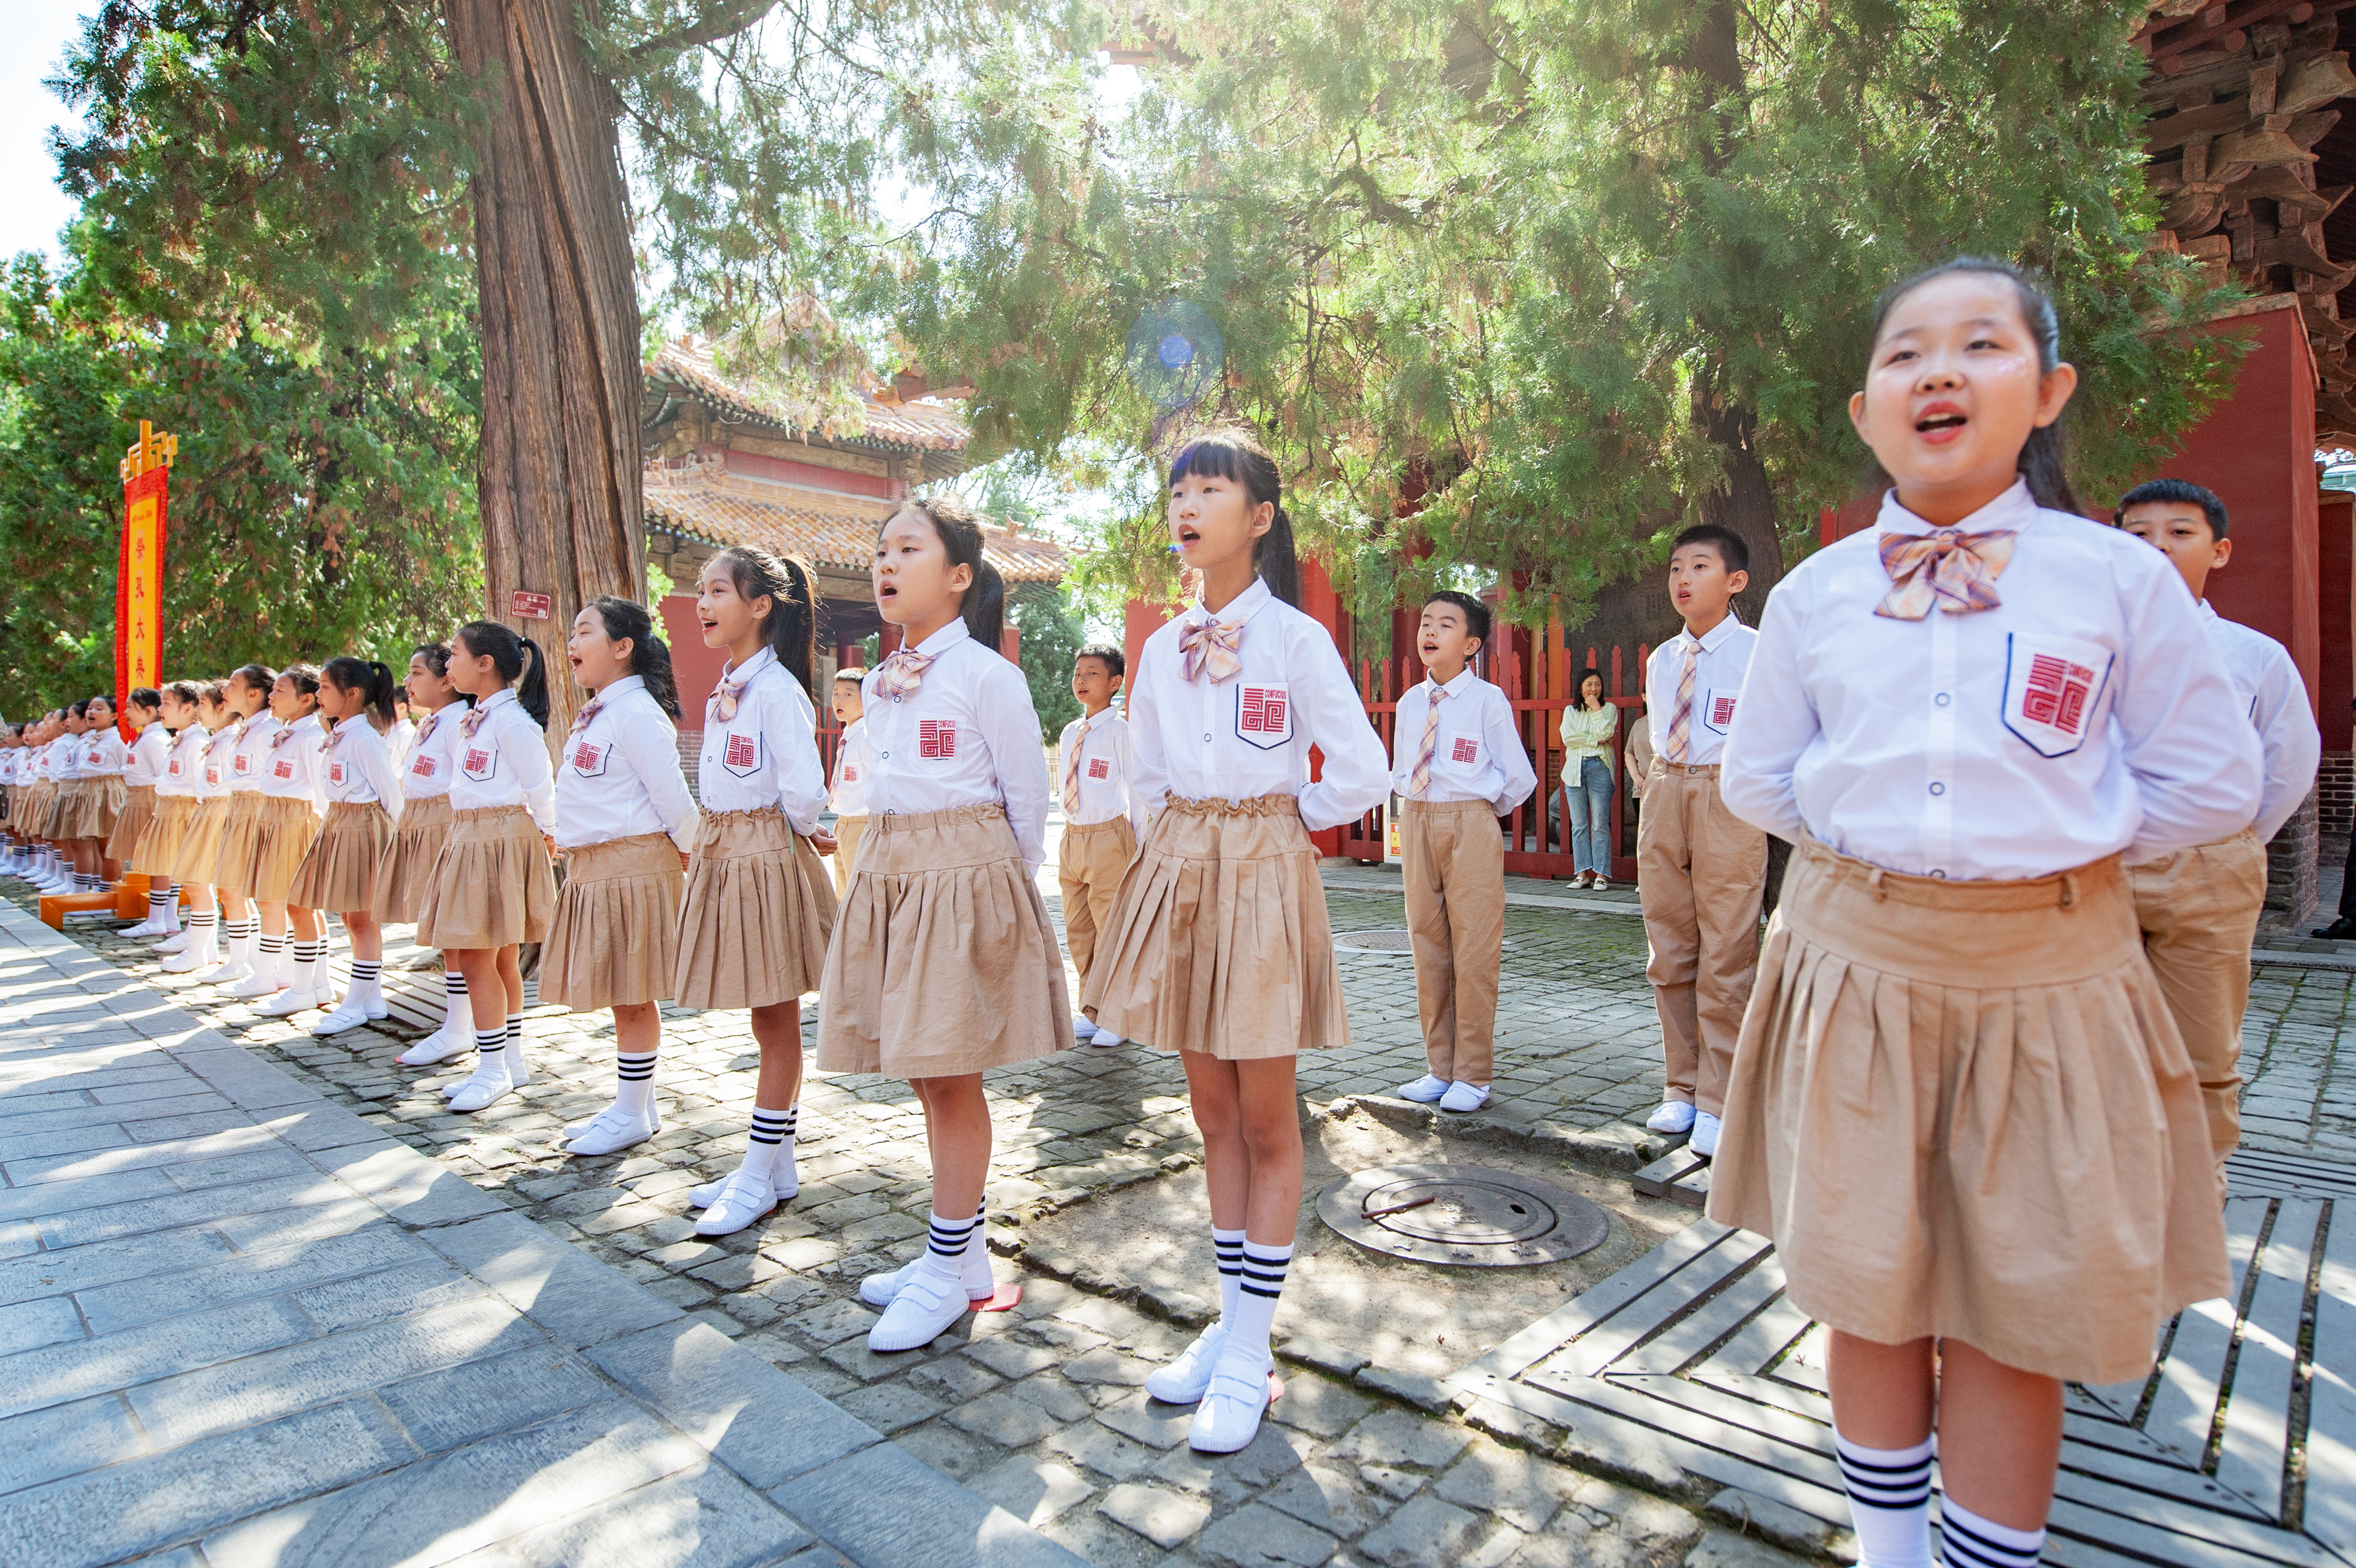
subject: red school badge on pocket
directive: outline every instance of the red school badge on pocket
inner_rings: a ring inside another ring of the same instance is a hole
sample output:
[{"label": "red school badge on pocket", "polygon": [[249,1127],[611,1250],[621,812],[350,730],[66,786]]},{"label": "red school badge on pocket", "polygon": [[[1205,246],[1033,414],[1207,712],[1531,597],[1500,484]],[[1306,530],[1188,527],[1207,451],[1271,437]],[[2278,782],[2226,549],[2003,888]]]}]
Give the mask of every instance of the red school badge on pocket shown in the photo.
[{"label": "red school badge on pocket", "polygon": [[1451,761],[1460,764],[1472,764],[1478,761],[1478,746],[1476,741],[1469,737],[1457,737],[1453,740],[1451,755]]},{"label": "red school badge on pocket", "polygon": [[925,719],[919,723],[919,757],[924,759],[953,759],[956,754],[957,731],[955,722],[950,720]]},{"label": "red school badge on pocket", "polygon": [[1087,767],[1087,776],[1093,779],[1108,779],[1109,776],[1108,761],[1102,758],[1090,758]]},{"label": "red school badge on pocket", "polygon": [[341,786],[345,781],[346,775],[344,763],[340,759],[330,762],[328,768],[328,779],[331,784]]},{"label": "red school badge on pocket", "polygon": [[281,780],[291,780],[293,774],[291,759],[282,757],[275,760],[272,768],[272,777]]},{"label": "red school badge on pocket", "polygon": [[2056,757],[2079,750],[2096,725],[2113,655],[2098,644],[2073,638],[2019,632],[2008,635],[2002,719],[2007,728],[2042,757]]},{"label": "red school badge on pocket", "polygon": [[435,772],[435,760],[433,756],[422,753],[412,761],[411,769],[412,775],[420,778],[430,779],[434,777]]},{"label": "red school badge on pocket", "polygon": [[469,746],[463,755],[462,770],[469,779],[478,782],[487,780],[495,769],[496,753],[487,746]]},{"label": "red school badge on pocket", "polygon": [[1275,749],[1289,742],[1292,736],[1289,687],[1283,684],[1255,684],[1239,682],[1237,687],[1236,736],[1258,749]]},{"label": "red school badge on pocket", "polygon": [[732,774],[741,777],[748,777],[758,770],[761,763],[761,740],[757,733],[732,732],[726,734],[722,747],[721,761],[723,768]]},{"label": "red school badge on pocket", "polygon": [[602,774],[607,748],[583,741],[575,746],[570,762],[576,774],[585,777],[594,777]]}]

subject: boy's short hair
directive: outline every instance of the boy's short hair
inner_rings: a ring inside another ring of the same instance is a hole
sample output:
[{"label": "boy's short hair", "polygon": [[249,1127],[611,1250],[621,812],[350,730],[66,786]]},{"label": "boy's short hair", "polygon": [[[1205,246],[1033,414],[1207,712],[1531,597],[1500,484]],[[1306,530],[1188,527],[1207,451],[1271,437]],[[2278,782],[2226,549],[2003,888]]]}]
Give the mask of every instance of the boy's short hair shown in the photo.
[{"label": "boy's short hair", "polygon": [[1716,549],[1728,573],[1748,572],[1750,553],[1747,544],[1738,533],[1721,524],[1705,522],[1689,527],[1676,535],[1673,542],[1672,551],[1692,543],[1708,543]]},{"label": "boy's short hair", "polygon": [[1101,661],[1109,675],[1115,678],[1125,678],[1125,653],[1121,650],[1107,644],[1090,644],[1081,648],[1075,656],[1075,666],[1079,659],[1096,658]]},{"label": "boy's short hair", "polygon": [[2114,526],[2123,526],[2126,510],[2136,505],[2150,503],[2192,504],[2201,507],[2215,540],[2227,539],[2229,519],[2227,510],[2220,498],[2208,489],[2180,478],[2162,478],[2139,484],[2122,496],[2114,512]]},{"label": "boy's short hair", "polygon": [[862,683],[867,671],[863,667],[850,667],[837,671],[833,678],[834,684],[847,683],[857,686]]},{"label": "boy's short hair", "polygon": [[1457,590],[1437,590],[1426,596],[1420,607],[1425,608],[1435,603],[1447,603],[1459,608],[1464,616],[1468,633],[1479,640],[1484,650],[1488,647],[1493,621],[1492,610],[1474,596]]}]

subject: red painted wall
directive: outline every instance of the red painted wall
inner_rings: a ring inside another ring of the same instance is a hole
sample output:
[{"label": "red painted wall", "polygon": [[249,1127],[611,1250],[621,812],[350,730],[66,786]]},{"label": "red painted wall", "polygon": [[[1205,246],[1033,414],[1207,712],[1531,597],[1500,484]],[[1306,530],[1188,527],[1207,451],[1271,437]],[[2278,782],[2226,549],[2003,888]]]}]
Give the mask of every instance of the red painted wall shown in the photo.
[{"label": "red painted wall", "polygon": [[701,641],[701,628],[696,614],[696,598],[691,595],[667,595],[659,605],[664,637],[671,653],[681,704],[680,730],[701,731],[706,703],[718,683],[725,660],[724,650],[706,648]]},{"label": "red painted wall", "polygon": [[2325,491],[2319,497],[2319,559],[2320,564],[2319,606],[2320,659],[2317,691],[2319,721],[2326,751],[2356,750],[2356,714],[2351,714],[2351,701],[2356,701],[2356,499],[2342,491]]}]

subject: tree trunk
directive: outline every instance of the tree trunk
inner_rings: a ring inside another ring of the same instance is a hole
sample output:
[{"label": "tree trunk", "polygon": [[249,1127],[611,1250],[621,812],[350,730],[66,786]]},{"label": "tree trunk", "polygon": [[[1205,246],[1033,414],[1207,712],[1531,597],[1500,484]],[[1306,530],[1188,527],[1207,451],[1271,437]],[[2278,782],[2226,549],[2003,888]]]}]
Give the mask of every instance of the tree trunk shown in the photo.
[{"label": "tree trunk", "polygon": [[[483,371],[478,490],[489,611],[551,654],[552,746],[566,733],[578,695],[562,663],[562,644],[582,605],[604,593],[643,599],[646,576],[640,482],[640,328],[616,124],[618,104],[608,85],[591,72],[566,0],[442,0],[454,44],[466,71],[489,72],[497,101],[479,135],[473,187]],[[545,621],[512,613],[515,593],[545,594],[552,604]]]}]

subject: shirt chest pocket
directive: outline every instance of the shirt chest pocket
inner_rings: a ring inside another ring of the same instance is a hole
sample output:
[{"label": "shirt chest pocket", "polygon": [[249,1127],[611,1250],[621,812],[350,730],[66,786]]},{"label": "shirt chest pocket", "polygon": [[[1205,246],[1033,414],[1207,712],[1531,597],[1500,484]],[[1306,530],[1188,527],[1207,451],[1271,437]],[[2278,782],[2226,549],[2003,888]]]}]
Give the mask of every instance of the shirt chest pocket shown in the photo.
[{"label": "shirt chest pocket", "polygon": [[478,784],[487,783],[495,779],[499,757],[495,746],[487,742],[466,741],[462,743],[463,748],[460,762],[462,775],[471,782]]},{"label": "shirt chest pocket", "polygon": [[1235,687],[1233,728],[1237,738],[1257,748],[1265,750],[1277,749],[1288,745],[1293,737],[1293,714],[1287,684],[1263,683],[1238,681]]},{"label": "shirt chest pocket", "polygon": [[1697,714],[1704,727],[1715,734],[1723,736],[1728,732],[1734,719],[1740,694],[1740,687],[1709,687],[1698,707]]},{"label": "shirt chest pocket", "polygon": [[2019,632],[2008,635],[2001,716],[2006,728],[2040,756],[2052,758],[2076,752],[2100,722],[2113,654],[2098,644],[2068,637]]},{"label": "shirt chest pocket", "polygon": [[347,775],[346,765],[340,758],[328,762],[327,772],[327,781],[332,786],[340,787],[346,782]]},{"label": "shirt chest pocket", "polygon": [[272,759],[271,777],[281,781],[291,781],[294,776],[294,765],[292,758],[282,757]]},{"label": "shirt chest pocket", "polygon": [[568,764],[577,776],[584,778],[604,777],[608,768],[611,746],[583,739],[574,743]]},{"label": "shirt chest pocket", "polygon": [[722,732],[718,741],[718,762],[728,773],[740,778],[749,778],[759,772],[762,765],[764,746],[763,738],[757,731],[739,731],[731,729]]},{"label": "shirt chest pocket", "polygon": [[434,757],[428,755],[419,755],[411,763],[411,772],[414,777],[430,779],[434,777],[437,769]]},{"label": "shirt chest pocket", "polygon": [[1478,734],[1451,733],[1444,728],[1437,738],[1435,752],[1436,759],[1457,768],[1479,768],[1486,759],[1485,748]]},{"label": "shirt chest pocket", "polygon": [[252,773],[252,759],[247,754],[240,753],[233,758],[232,770],[236,777],[247,777]]}]

